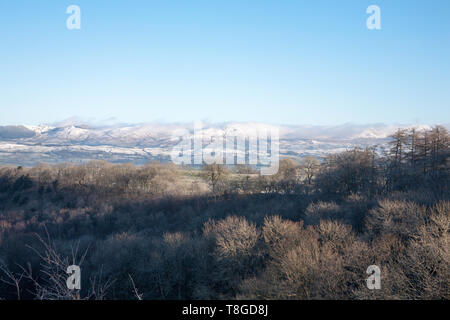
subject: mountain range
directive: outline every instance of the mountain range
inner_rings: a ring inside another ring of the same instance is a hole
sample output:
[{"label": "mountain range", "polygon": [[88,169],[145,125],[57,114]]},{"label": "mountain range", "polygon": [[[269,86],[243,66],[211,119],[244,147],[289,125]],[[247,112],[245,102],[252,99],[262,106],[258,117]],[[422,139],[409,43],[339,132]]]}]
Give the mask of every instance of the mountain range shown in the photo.
[{"label": "mountain range", "polygon": [[[170,161],[170,153],[172,149],[180,140],[176,133],[185,131],[192,132],[194,127],[193,123],[179,124],[120,124],[108,125],[90,124],[72,120],[50,125],[40,125],[34,126],[26,125],[0,126],[0,165],[14,165],[31,166],[41,163],[48,163],[52,164],[66,162],[81,163],[91,160],[104,160],[116,163],[130,162],[140,164],[156,160],[166,162]],[[389,140],[389,136],[399,128],[408,128],[429,129],[429,125],[401,126],[378,124],[366,125],[345,124],[337,126],[310,126],[306,125],[290,126],[276,126],[280,133],[280,157],[300,158],[308,155],[321,158],[327,154],[339,152],[357,147],[375,146],[384,147]],[[250,135],[258,128],[270,127],[269,125],[256,123],[203,124],[202,132],[206,135],[218,135],[229,132],[233,132],[237,135]]]}]

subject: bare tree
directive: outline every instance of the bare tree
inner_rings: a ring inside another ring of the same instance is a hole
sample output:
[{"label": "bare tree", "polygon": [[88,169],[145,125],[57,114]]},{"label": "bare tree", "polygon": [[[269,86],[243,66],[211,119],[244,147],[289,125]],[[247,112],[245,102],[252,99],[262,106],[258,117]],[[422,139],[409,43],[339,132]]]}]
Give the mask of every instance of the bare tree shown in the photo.
[{"label": "bare tree", "polygon": [[217,188],[218,184],[222,181],[230,174],[230,170],[229,170],[225,167],[223,165],[217,164],[214,164],[216,163],[204,166],[203,171],[206,177],[211,185],[212,189],[212,191],[215,195],[217,192]]},{"label": "bare tree", "polygon": [[138,290],[135,285],[135,283],[131,275],[129,273],[128,275],[129,277],[133,287],[133,292],[135,296],[138,300],[143,300],[143,294],[138,292]]},{"label": "bare tree", "polygon": [[318,171],[320,167],[320,163],[318,159],[310,156],[305,156],[307,157],[302,158],[300,162],[300,169],[303,173],[305,177],[306,182],[309,186],[312,184],[312,180]]},{"label": "bare tree", "polygon": [[4,283],[12,286],[15,287],[17,298],[17,300],[21,300],[21,293],[20,284],[25,275],[24,272],[20,273],[12,272],[8,267],[2,260],[0,263],[0,271],[1,271],[6,275],[7,279],[0,278],[0,280]]},{"label": "bare tree", "polygon": [[105,298],[108,290],[114,282],[110,279],[104,281],[102,278],[102,267],[98,277],[90,277],[90,288],[85,296],[81,296],[81,290],[74,290],[67,287],[67,268],[72,265],[81,266],[86,258],[89,247],[79,255],[79,241],[71,249],[71,257],[61,255],[57,250],[55,244],[51,239],[47,230],[45,229],[47,237],[45,241],[40,235],[36,235],[40,243],[43,247],[43,252],[31,246],[27,246],[40,257],[41,261],[39,273],[35,275],[29,262],[26,267],[20,265],[21,273],[13,273],[5,266],[1,266],[0,270],[7,275],[8,279],[2,281],[16,287],[18,299],[20,299],[21,295],[20,283],[23,278],[32,283],[35,289],[32,293],[37,300],[86,300],[90,299],[101,300]]},{"label": "bare tree", "polygon": [[401,164],[404,159],[405,154],[404,153],[405,146],[407,145],[407,130],[405,129],[399,129],[389,137],[393,140],[389,142],[389,143],[391,147],[390,152],[391,150],[391,155],[393,156],[394,162],[397,166]]}]

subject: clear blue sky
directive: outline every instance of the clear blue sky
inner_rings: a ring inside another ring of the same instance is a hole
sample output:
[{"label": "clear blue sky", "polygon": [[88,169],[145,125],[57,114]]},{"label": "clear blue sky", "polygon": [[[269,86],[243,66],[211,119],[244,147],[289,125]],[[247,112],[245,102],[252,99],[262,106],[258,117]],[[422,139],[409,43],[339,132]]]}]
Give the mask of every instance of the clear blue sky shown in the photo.
[{"label": "clear blue sky", "polygon": [[[283,124],[339,124],[348,122],[361,123],[450,123],[450,1],[446,0],[371,0],[315,1],[261,0],[135,0],[131,1],[93,0],[1,0],[0,8],[0,124],[30,124],[49,123],[73,116],[98,120],[114,118],[119,122],[184,122],[196,120],[223,121],[258,121]],[[375,3],[381,8],[382,30],[372,32],[366,28],[366,7]],[[67,30],[66,25],[66,8],[72,3],[81,7],[81,30]]]}]

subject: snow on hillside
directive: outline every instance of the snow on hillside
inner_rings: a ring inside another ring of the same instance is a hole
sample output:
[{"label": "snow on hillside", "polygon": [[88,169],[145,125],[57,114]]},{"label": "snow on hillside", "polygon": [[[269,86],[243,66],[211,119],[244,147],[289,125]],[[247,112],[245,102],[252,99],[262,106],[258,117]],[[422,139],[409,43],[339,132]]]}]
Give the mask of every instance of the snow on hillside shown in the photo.
[{"label": "snow on hillside", "polygon": [[369,128],[358,134],[352,137],[354,139],[358,138],[371,139],[383,139],[388,137],[397,130],[400,129],[405,129],[409,130],[413,128],[414,128],[418,131],[423,131],[432,129],[431,128],[431,126],[425,125],[418,125],[416,126],[389,126],[378,128]]},{"label": "snow on hillside", "polygon": [[31,131],[35,132],[36,135],[40,135],[49,131],[53,129],[54,129],[54,127],[46,125],[33,126],[31,125],[24,125],[24,127]]},{"label": "snow on hillside", "polygon": [[[5,139],[0,136],[0,164],[11,164],[32,165],[42,162],[54,163],[67,161],[78,162],[100,159],[115,162],[125,162],[144,163],[150,160],[157,160],[168,161],[170,153],[174,145],[180,141],[180,133],[187,133],[191,138],[194,133],[194,124],[163,124],[111,125],[94,125],[84,124],[76,120],[69,120],[58,124],[33,126],[26,125],[18,126],[32,133],[25,135],[7,135]],[[378,124],[370,125],[359,125],[347,124],[336,126],[276,126],[259,123],[242,123],[237,122],[220,124],[202,124],[202,129],[195,134],[201,133],[206,141],[208,137],[228,135],[250,137],[262,132],[275,128],[279,129],[280,139],[280,155],[298,158],[308,155],[320,158],[330,153],[340,152],[356,147],[364,147],[370,145],[382,145],[388,142],[387,138],[399,128],[410,128],[414,127],[418,130],[430,129],[428,125],[406,126],[398,126]],[[5,132],[12,132],[11,126],[3,127]]]}]

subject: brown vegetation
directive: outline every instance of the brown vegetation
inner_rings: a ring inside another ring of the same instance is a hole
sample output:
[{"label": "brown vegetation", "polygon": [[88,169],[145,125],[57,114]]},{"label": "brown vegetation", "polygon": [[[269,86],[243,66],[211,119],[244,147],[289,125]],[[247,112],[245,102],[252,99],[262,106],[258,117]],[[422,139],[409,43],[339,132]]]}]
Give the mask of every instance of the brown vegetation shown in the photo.
[{"label": "brown vegetation", "polygon": [[[130,164],[116,165],[97,161],[82,165],[42,165],[32,168],[0,167],[0,298],[7,299],[280,299],[450,299],[449,239],[450,225],[449,161],[450,157],[449,136],[444,127],[437,126],[428,132],[400,131],[394,135],[389,149],[384,154],[370,148],[353,150],[330,156],[321,163],[308,157],[300,163],[284,158],[276,175],[267,177],[258,176],[252,168],[236,167],[233,173],[219,165],[206,166],[202,171],[161,164],[153,164],[137,167]],[[70,262],[82,265],[82,292],[70,292],[64,287],[65,269]],[[382,290],[369,290],[366,286],[366,268],[373,263],[381,267]]]}]

